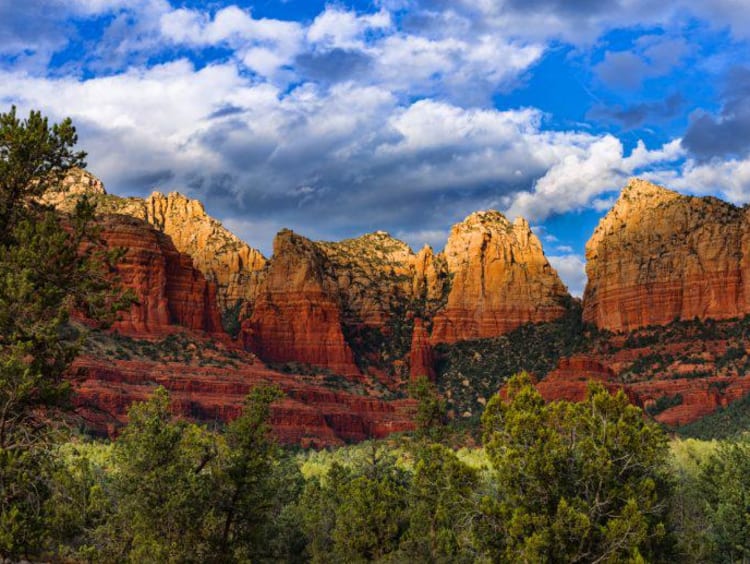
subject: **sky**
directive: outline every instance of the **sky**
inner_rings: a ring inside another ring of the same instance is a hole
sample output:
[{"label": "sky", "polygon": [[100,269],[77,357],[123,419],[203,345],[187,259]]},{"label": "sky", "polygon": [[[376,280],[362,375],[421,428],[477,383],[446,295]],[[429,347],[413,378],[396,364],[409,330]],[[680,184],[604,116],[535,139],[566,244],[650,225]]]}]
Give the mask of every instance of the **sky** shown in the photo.
[{"label": "sky", "polygon": [[452,225],[474,211],[491,208],[528,219],[553,264],[573,294],[580,295],[585,284],[584,244],[631,175],[643,177],[684,193],[716,196],[741,205],[750,199],[750,0],[382,0],[347,2],[307,0],[211,1],[167,0],[0,0],[0,111],[40,109],[55,122],[70,115],[79,132],[79,147],[88,152],[89,170],[101,178],[110,193],[133,197],[173,189],[203,201],[208,212],[246,241],[269,256],[274,234],[285,226],[314,239],[336,240],[384,229],[417,249],[426,243],[442,250]]}]

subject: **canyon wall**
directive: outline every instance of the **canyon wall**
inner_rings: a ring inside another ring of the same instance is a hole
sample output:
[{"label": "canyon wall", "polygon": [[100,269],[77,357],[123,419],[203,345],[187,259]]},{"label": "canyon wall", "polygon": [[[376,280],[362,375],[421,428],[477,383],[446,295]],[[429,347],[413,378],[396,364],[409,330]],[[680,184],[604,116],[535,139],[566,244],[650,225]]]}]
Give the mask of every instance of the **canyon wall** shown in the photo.
[{"label": "canyon wall", "polygon": [[546,322],[563,314],[569,295],[524,219],[511,223],[497,211],[475,213],[453,227],[444,253],[435,253],[428,245],[415,254],[408,245],[381,231],[337,242],[314,242],[286,230],[277,235],[271,261],[229,233],[219,222],[209,217],[200,203],[174,192],[166,195],[156,192],[145,199],[108,196],[100,182],[85,171],[75,170],[66,179],[63,192],[50,194],[47,200],[62,209],[73,206],[71,195],[88,194],[98,205],[101,214],[133,217],[148,223],[169,238],[176,250],[192,257],[193,266],[215,287],[218,310],[241,326],[241,341],[265,360],[276,363],[294,362],[313,365],[353,377],[368,372],[385,383],[399,381],[418,372],[431,375],[432,344],[500,335],[526,322]]},{"label": "canyon wall", "polygon": [[445,258],[452,282],[446,305],[435,317],[431,341],[452,343],[456,341],[496,336],[508,332],[524,323],[549,321],[563,316],[569,296],[566,288],[544,255],[540,241],[531,231],[528,222],[520,217],[512,224],[499,211],[476,212],[452,228],[445,250]]},{"label": "canyon wall", "polygon": [[107,194],[101,181],[86,171],[75,168],[67,175],[59,191],[50,191],[43,200],[63,211],[69,211],[74,207],[77,197],[86,194],[97,206],[98,213],[105,215],[124,215],[145,221],[170,238],[176,250],[191,257],[195,268],[203,274],[207,280],[215,285],[217,303],[221,312],[232,309],[253,298],[255,289],[254,273],[262,269],[266,262],[265,257],[257,250],[246,244],[206,213],[202,203],[176,192],[165,194],[154,192],[147,198],[125,198]]},{"label": "canyon wall", "polygon": [[727,319],[750,313],[750,232],[747,211],[712,197],[701,198],[682,195],[642,180],[632,179],[625,188],[614,206],[601,221],[586,246],[588,284],[584,296],[584,320],[604,329],[621,332],[649,325],[664,325],[676,319]]},{"label": "canyon wall", "polygon": [[221,322],[215,300],[216,290],[212,283],[206,281],[202,274],[194,268],[190,257],[177,251],[169,238],[146,223],[134,218],[114,215],[102,217],[99,222],[102,238],[109,248],[123,248],[127,251],[117,265],[116,274],[123,287],[132,290],[137,301],[127,311],[121,312],[114,328],[121,332],[133,334],[158,334],[170,331],[175,324],[191,330],[212,333],[221,333]]}]

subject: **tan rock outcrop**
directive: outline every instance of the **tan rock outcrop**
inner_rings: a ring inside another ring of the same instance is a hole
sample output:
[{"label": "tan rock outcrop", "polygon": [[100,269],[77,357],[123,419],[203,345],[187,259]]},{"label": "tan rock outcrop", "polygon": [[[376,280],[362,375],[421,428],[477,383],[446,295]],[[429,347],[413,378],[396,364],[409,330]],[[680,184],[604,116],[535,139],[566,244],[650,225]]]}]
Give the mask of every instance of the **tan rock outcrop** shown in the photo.
[{"label": "tan rock outcrop", "polygon": [[48,193],[44,201],[68,212],[75,204],[76,196],[87,194],[98,204],[98,213],[127,215],[146,221],[171,238],[176,249],[192,258],[194,266],[217,288],[217,301],[221,312],[251,299],[255,290],[254,273],[263,268],[266,260],[260,252],[246,244],[206,213],[202,203],[176,192],[165,194],[154,192],[147,198],[123,198],[107,194],[101,181],[86,171],[74,168],[66,177],[60,190]]},{"label": "tan rock outcrop", "polygon": [[747,211],[712,197],[701,198],[681,195],[643,180],[633,179],[625,188],[614,206],[601,221],[586,246],[588,284],[584,296],[584,320],[607,330],[622,331],[655,324],[662,325],[677,319],[707,318],[724,319],[743,315],[750,312],[750,232]]},{"label": "tan rock outcrop", "polygon": [[432,335],[432,343],[447,342],[496,336],[509,331],[524,323],[550,321],[564,314],[569,293],[544,255],[540,241],[531,231],[528,223],[520,217],[513,224],[497,211],[476,212],[453,227],[445,249],[445,258],[452,282],[446,306],[435,316]]},{"label": "tan rock outcrop", "polygon": [[218,221],[207,215],[201,202],[187,198],[181,194],[174,192],[165,195],[155,191],[145,200],[146,220],[170,237],[178,250],[192,257],[195,267],[217,286],[217,300],[222,311],[240,302],[250,300],[253,295],[252,273],[262,269],[266,260],[260,252],[250,247],[221,225]]},{"label": "tan rock outcrop", "polygon": [[284,230],[275,237],[273,258],[263,273],[251,316],[242,323],[243,339],[246,345],[264,360],[272,362],[284,362],[295,361],[324,367],[343,375],[359,375],[351,349],[345,341],[341,325],[340,304],[336,298],[336,288],[326,273],[328,269],[326,256],[315,243],[288,230]]}]

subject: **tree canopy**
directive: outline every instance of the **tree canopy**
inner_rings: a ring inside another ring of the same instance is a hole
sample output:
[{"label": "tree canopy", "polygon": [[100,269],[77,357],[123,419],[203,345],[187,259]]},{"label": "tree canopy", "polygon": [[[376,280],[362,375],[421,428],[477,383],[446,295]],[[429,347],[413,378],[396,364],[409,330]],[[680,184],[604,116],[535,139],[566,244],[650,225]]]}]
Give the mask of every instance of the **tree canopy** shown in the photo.
[{"label": "tree canopy", "polygon": [[84,197],[71,215],[64,217],[40,202],[40,197],[49,187],[60,183],[68,170],[84,164],[85,153],[72,150],[78,138],[69,119],[50,126],[46,118],[33,111],[22,121],[14,109],[0,115],[0,555],[18,555],[42,543],[41,521],[45,500],[49,494],[50,462],[48,447],[61,418],[52,416],[54,409],[66,408],[69,386],[62,376],[80,349],[83,334],[70,323],[71,312],[76,309],[95,319],[109,319],[123,303],[113,285],[109,270],[119,254],[104,249],[92,224],[94,209]]},{"label": "tree canopy", "polygon": [[591,384],[585,401],[578,403],[563,401],[545,403],[525,373],[508,382],[506,400],[498,396],[489,402],[483,417],[487,453],[495,471],[497,494],[482,501],[482,510],[485,516],[482,538],[495,559],[506,561],[549,561],[586,562],[655,559],[667,550],[666,518],[668,493],[667,466],[667,436],[658,426],[645,420],[640,409],[631,405],[622,391],[612,395],[599,384]]}]

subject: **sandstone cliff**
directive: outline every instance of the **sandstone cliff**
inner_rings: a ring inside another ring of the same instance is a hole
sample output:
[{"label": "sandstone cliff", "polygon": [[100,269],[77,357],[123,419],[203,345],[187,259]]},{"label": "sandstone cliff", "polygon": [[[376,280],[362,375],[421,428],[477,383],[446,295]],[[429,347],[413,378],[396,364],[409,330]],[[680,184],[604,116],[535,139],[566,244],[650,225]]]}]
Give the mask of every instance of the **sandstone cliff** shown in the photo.
[{"label": "sandstone cliff", "polygon": [[614,206],[601,221],[586,246],[588,284],[584,296],[584,320],[607,330],[621,331],[654,324],[663,325],[677,319],[708,318],[723,319],[741,316],[750,311],[750,232],[747,211],[711,197],[702,198],[685,196],[642,180],[632,179],[625,188]]},{"label": "sandstone cliff", "polygon": [[432,342],[448,342],[496,336],[507,332],[524,323],[549,321],[564,315],[569,294],[543,253],[540,241],[531,231],[528,223],[520,217],[513,224],[497,211],[475,212],[452,229],[444,252],[448,271],[452,277],[452,285],[445,307],[435,316],[432,335]]},{"label": "sandstone cliff", "polygon": [[168,332],[175,325],[198,331],[213,333],[221,332],[221,323],[215,300],[215,287],[204,279],[202,274],[193,267],[190,257],[177,251],[169,238],[146,223],[136,219],[117,215],[100,218],[101,236],[109,248],[127,248],[126,253],[117,266],[117,274],[123,286],[133,291],[137,301],[129,310],[120,314],[120,320],[114,324],[115,329],[126,333],[149,334]]},{"label": "sandstone cliff", "polygon": [[340,305],[336,298],[336,288],[327,275],[327,258],[312,241],[286,230],[279,233],[274,240],[273,259],[263,273],[251,315],[242,325],[243,341],[264,360],[275,362],[296,361],[325,367],[339,374],[354,375],[359,373],[351,350],[344,339],[341,322]]},{"label": "sandstone cliff", "polygon": [[[263,358],[274,362],[293,361],[323,367],[342,374],[353,375],[370,372],[383,382],[390,382],[408,376],[414,315],[433,315],[447,289],[447,274],[428,247],[415,255],[407,245],[384,232],[377,232],[338,242],[314,242],[286,230],[279,233],[275,239],[273,256],[264,270],[258,273],[256,299],[248,303],[249,319],[242,324],[245,343]],[[419,341],[420,355],[424,355],[426,343]]]},{"label": "sandstone cliff", "polygon": [[[385,384],[396,383],[417,372],[431,375],[431,344],[494,336],[507,332],[522,323],[552,320],[564,313],[568,293],[545,258],[540,243],[523,219],[510,224],[499,212],[478,212],[453,228],[444,253],[435,253],[428,245],[415,254],[408,245],[381,231],[338,242],[314,242],[285,230],[279,234],[274,244],[274,255],[270,261],[240,241],[205,213],[202,204],[174,192],[166,196],[156,192],[146,199],[107,196],[100,182],[84,171],[73,171],[63,187],[70,194],[88,194],[98,203],[100,212],[134,217],[149,223],[169,238],[177,251],[191,256],[193,264],[216,287],[219,310],[242,321],[242,341],[266,361],[284,363],[293,362],[314,365],[352,376],[368,372]],[[59,207],[72,206],[73,199],[54,193],[48,200]]]},{"label": "sandstone cliff", "polygon": [[[435,254],[429,246],[415,254],[406,244],[381,231],[338,242],[313,242],[285,231],[279,235],[268,267],[257,276],[260,281],[257,301],[251,307],[251,319],[243,325],[247,341],[262,358],[299,361],[339,370],[351,353],[359,370],[373,374],[385,383],[416,374],[431,376],[431,344],[500,335],[526,322],[540,322],[557,318],[565,313],[569,294],[544,256],[540,243],[523,219],[512,224],[497,212],[479,212],[453,228],[445,253]],[[310,345],[293,345],[305,332],[294,323],[306,326],[306,342],[314,335],[325,335],[319,346],[340,352],[324,355]],[[314,276],[315,292],[310,291],[311,272]],[[319,311],[320,315],[311,316],[308,311]],[[340,334],[346,344],[342,350]]]},{"label": "sandstone cliff", "polygon": [[70,172],[64,181],[60,191],[49,193],[44,201],[65,211],[75,206],[76,196],[86,194],[97,204],[99,213],[131,216],[147,222],[169,237],[177,250],[190,256],[196,269],[216,286],[218,306],[222,312],[233,309],[252,298],[255,287],[253,280],[254,273],[263,268],[266,260],[260,252],[246,244],[206,213],[202,203],[175,192],[166,195],[155,191],[147,198],[123,198],[107,194],[101,181],[86,171],[75,169]]}]

